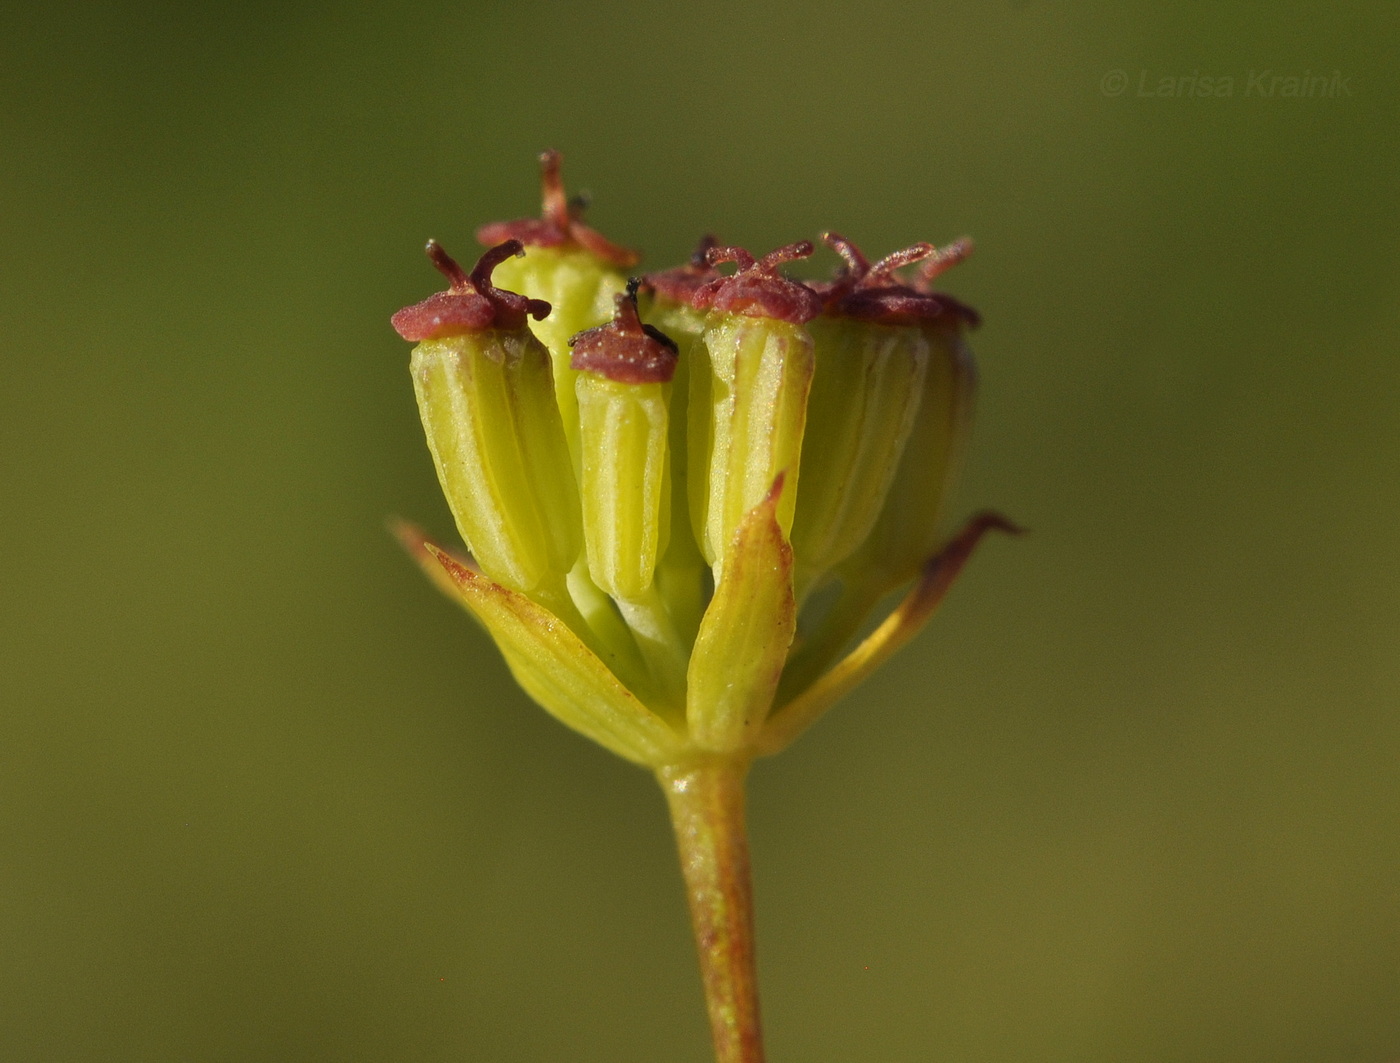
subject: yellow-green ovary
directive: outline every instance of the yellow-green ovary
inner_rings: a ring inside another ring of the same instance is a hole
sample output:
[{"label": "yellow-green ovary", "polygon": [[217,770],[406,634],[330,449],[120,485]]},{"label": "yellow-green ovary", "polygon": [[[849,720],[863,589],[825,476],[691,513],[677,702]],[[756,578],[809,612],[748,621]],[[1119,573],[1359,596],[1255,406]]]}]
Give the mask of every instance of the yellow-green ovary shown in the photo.
[{"label": "yellow-green ovary", "polygon": [[863,547],[842,567],[847,578],[874,581],[883,592],[913,577],[939,546],[940,522],[944,501],[957,474],[970,420],[976,373],[971,353],[960,335],[932,328],[924,330],[931,351],[922,389],[922,400],[883,508]]},{"label": "yellow-green ovary", "polygon": [[799,600],[827,571],[851,555],[868,536],[881,511],[919,408],[929,357],[929,345],[917,328],[880,325],[847,318],[820,318],[808,324],[818,353],[807,416],[815,429],[805,435],[801,457],[802,487],[792,526]]},{"label": "yellow-green ovary", "polygon": [[813,371],[813,344],[804,327],[766,318],[721,314],[711,317],[704,334],[704,355],[692,364],[689,447],[689,486],[694,532],[707,562],[714,566],[717,580],[724,551],[744,515],[766,496],[779,472],[786,475],[776,517],[785,534],[791,529],[798,484],[798,464],[806,422],[807,399]]},{"label": "yellow-green ovary", "polygon": [[651,587],[657,561],[666,549],[670,519],[670,494],[668,450],[668,405],[670,385],[661,383],[621,383],[591,372],[579,372],[576,381],[582,455],[582,513],[589,572],[597,586],[618,599],[637,599]]},{"label": "yellow-green ovary", "polygon": [[546,581],[559,582],[579,555],[581,539],[580,505],[559,414],[554,398],[549,352],[525,330],[487,330],[423,342],[413,352],[411,367],[420,413],[439,478],[462,536],[484,573],[509,588],[529,593]]},{"label": "yellow-green ovary", "polygon": [[576,476],[581,470],[581,450],[579,444],[577,403],[575,385],[576,371],[571,368],[568,340],[579,332],[612,320],[615,295],[626,288],[626,276],[582,248],[528,247],[524,257],[509,259],[496,267],[492,283],[503,289],[550,302],[552,312],[541,321],[530,321],[530,328],[552,355],[556,398]]}]

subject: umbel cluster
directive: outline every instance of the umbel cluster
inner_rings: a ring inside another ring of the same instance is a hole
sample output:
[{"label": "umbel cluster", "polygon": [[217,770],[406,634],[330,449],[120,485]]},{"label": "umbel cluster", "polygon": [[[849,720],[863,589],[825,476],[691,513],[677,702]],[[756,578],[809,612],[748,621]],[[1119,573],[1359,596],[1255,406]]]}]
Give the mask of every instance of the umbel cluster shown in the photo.
[{"label": "umbel cluster", "polygon": [[[994,514],[979,515],[941,550],[939,518],[968,427],[976,372],[963,335],[979,322],[975,311],[930,287],[971,245],[918,243],[872,262],[850,241],[832,232],[821,237],[843,263],[831,280],[807,284],[784,275],[781,267],[814,253],[806,240],[758,256],[706,237],[688,264],[658,273],[634,273],[639,257],[585,225],[561,184],[558,153],[544,153],[542,217],[485,225],[476,234],[487,250],[468,272],[433,241],[427,251],[449,288],[393,315],[394,328],[415,346],[410,366],[429,449],[469,558],[437,546],[405,524],[399,534],[437,583],[464,603],[491,633],[520,684],[553,715],[626,758],[656,769],[706,755],[744,759],[778,750],[919,629],[984,530],[1012,527]],[[850,648],[881,598],[912,581],[914,590],[872,634]]]}]

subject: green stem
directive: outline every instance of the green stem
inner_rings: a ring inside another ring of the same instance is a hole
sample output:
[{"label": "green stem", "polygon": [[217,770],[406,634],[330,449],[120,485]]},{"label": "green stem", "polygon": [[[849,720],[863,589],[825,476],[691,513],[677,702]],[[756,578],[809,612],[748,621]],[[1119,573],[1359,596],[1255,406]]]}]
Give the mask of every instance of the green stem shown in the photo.
[{"label": "green stem", "polygon": [[762,1063],[763,1055],[754,954],[753,906],[750,867],[744,817],[744,785],[748,763],[716,758],[661,768],[656,772],[667,798],[679,849],[701,969],[717,1063]]}]

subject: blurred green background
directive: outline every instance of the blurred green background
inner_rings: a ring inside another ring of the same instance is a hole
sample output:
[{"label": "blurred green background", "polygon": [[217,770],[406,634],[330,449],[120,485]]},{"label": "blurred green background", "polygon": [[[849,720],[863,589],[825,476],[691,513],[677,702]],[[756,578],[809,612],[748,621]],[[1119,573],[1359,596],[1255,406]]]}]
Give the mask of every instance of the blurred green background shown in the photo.
[{"label": "blurred green background", "polygon": [[[382,522],[399,513],[449,533],[389,313],[438,287],[420,249],[429,235],[468,258],[476,224],[536,210],[535,152],[558,146],[598,228],[669,266],[707,229],[761,250],[833,226],[879,254],[914,240],[974,235],[980,250],[945,286],[982,309],[980,420],[957,511],[995,504],[1035,533],[987,543],[921,639],[789,753],[756,769],[752,804],[766,1026],[774,1062],[1390,1061],[1400,1056],[1400,95],[1400,16],[1394,3],[1181,5],[1002,1],[974,7],[875,0],[862,4],[705,3],[13,6],[0,20],[0,1058],[27,1061],[705,1061],[710,1053],[669,829],[652,780],[565,731],[526,701],[483,636],[399,555]],[[1250,74],[1338,76],[1325,97],[1248,96]],[[1233,97],[1147,96],[1165,77],[1234,77]]]}]

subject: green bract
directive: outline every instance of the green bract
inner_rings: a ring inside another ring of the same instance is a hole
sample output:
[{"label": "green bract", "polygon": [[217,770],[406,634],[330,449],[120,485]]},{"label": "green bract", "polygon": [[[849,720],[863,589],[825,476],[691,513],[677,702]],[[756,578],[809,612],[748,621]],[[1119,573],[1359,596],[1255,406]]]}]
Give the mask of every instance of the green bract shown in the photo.
[{"label": "green bract", "polygon": [[[560,720],[630,760],[658,769],[716,756],[740,762],[781,748],[921,627],[982,533],[1009,523],[983,514],[940,550],[939,517],[968,426],[975,373],[963,336],[977,315],[928,287],[934,276],[967,252],[919,244],[871,265],[848,240],[824,237],[845,261],[832,282],[803,284],[782,274],[783,264],[813,254],[811,243],[792,244],[762,258],[706,240],[687,267],[626,281],[636,256],[584,226],[559,181],[557,154],[545,155],[543,218],[485,226],[478,235],[490,249],[469,276],[434,244],[429,251],[450,289],[394,316],[399,333],[415,342],[411,373],[431,455],[471,559],[457,557],[403,525],[400,535],[430,575],[483,622],[525,690]],[[910,595],[863,642],[850,645],[882,597],[912,580]],[[922,262],[919,277],[900,276]]]}]

